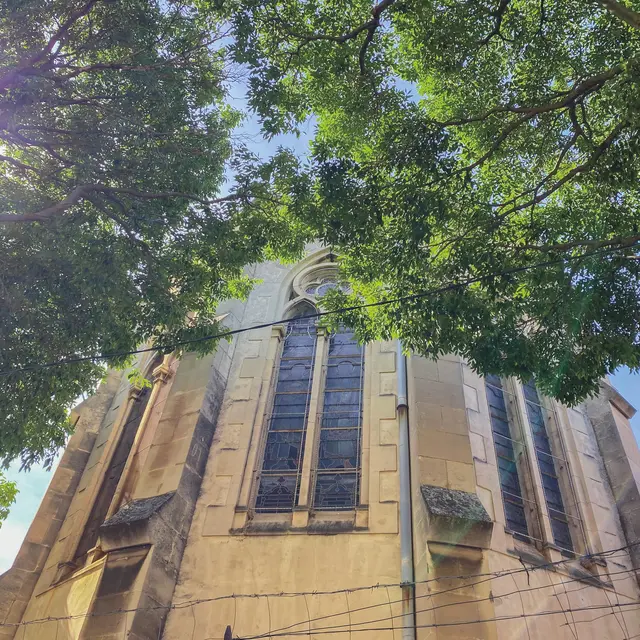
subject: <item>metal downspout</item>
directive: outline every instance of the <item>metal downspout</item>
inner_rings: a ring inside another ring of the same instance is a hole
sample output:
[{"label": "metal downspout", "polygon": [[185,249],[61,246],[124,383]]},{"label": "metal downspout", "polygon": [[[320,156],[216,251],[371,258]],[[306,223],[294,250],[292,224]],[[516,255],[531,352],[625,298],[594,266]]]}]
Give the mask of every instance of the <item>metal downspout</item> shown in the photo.
[{"label": "metal downspout", "polygon": [[400,339],[398,340],[397,351],[397,386],[398,392],[397,409],[399,428],[399,461],[400,501],[399,505],[400,515],[401,573],[402,593],[402,640],[416,640],[414,585],[414,572],[411,489],[409,437],[408,406],[407,375],[407,364]]}]

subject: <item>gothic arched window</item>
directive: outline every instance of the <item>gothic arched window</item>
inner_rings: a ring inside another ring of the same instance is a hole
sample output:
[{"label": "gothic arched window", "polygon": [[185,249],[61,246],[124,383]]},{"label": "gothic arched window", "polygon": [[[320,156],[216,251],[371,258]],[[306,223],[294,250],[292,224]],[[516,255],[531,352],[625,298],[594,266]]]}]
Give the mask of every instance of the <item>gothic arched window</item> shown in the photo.
[{"label": "gothic arched window", "polygon": [[254,511],[271,513],[289,511],[297,506],[312,507],[316,510],[354,509],[359,503],[361,467],[362,402],[363,390],[364,350],[350,330],[344,329],[331,334],[318,327],[313,302],[332,288],[340,286],[335,275],[335,268],[325,266],[315,270],[295,283],[290,297],[290,316],[282,343],[280,360],[275,377],[271,409],[267,416],[263,456],[258,477]]}]

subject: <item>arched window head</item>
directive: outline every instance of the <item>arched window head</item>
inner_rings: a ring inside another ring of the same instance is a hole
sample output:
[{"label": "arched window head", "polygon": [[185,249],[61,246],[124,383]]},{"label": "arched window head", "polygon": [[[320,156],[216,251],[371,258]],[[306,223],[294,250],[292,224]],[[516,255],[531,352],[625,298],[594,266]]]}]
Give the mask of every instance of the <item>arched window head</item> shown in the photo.
[{"label": "arched window head", "polygon": [[311,315],[317,313],[316,307],[312,304],[304,300],[301,300],[291,308],[287,314],[287,318],[290,319],[300,318],[304,316]]},{"label": "arched window head", "polygon": [[299,298],[315,300],[321,297],[332,289],[337,288],[348,291],[350,287],[340,281],[336,264],[334,263],[321,263],[308,268],[297,275],[292,284],[292,291],[290,296],[290,300],[295,300]]}]

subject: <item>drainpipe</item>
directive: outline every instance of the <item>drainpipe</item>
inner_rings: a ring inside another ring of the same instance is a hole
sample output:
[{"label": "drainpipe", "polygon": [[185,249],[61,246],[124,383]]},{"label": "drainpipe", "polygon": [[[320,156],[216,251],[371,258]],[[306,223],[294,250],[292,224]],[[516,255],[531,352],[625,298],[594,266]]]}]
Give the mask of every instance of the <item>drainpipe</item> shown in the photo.
[{"label": "drainpipe", "polygon": [[402,640],[416,640],[414,584],[413,547],[411,493],[408,409],[407,372],[407,361],[402,349],[402,343],[398,339],[397,352],[397,387],[398,391],[397,408],[399,427],[399,466],[400,496],[399,500],[400,524],[401,566],[402,600]]}]

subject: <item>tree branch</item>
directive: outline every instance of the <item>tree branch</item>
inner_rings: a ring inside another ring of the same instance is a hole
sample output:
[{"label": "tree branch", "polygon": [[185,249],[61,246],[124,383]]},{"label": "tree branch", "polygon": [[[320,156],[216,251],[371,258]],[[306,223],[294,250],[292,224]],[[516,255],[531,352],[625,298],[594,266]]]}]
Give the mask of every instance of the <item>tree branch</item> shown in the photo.
[{"label": "tree branch", "polygon": [[498,36],[504,39],[500,32],[505,13],[511,1],[512,0],[500,0],[500,3],[495,11],[491,12],[491,16],[495,17],[494,27],[488,35],[477,43],[478,46],[482,46],[487,45],[494,36]]},{"label": "tree branch", "polygon": [[609,246],[630,247],[640,242],[640,234],[626,237],[618,237],[605,240],[590,240],[561,243],[550,245],[522,245],[515,248],[520,249],[543,251],[566,251],[574,248],[583,247],[587,247],[591,249],[596,249]]},{"label": "tree branch", "polygon": [[69,17],[49,39],[47,43],[43,49],[18,65],[17,67],[0,78],[0,91],[3,91],[10,87],[17,77],[21,75],[28,69],[34,67],[50,55],[55,47],[65,36],[74,24],[89,13],[98,2],[103,1],[114,1],[112,0],[89,0],[84,6],[72,13]]},{"label": "tree branch", "polygon": [[38,169],[30,165],[21,162],[14,158],[4,155],[0,155],[0,161],[7,162],[12,164],[18,168],[25,170],[33,171],[34,172],[39,173]]},{"label": "tree branch", "polygon": [[16,223],[43,222],[64,213],[72,206],[84,199],[88,199],[93,202],[89,196],[93,193],[113,194],[117,193],[131,196],[135,198],[150,200],[159,199],[181,198],[197,202],[205,206],[209,206],[239,200],[249,200],[253,198],[252,194],[245,192],[240,192],[213,199],[206,199],[194,194],[170,191],[164,192],[143,192],[129,188],[111,187],[99,184],[85,184],[77,187],[63,200],[58,203],[39,211],[23,214],[0,214],[0,223]]},{"label": "tree branch", "polygon": [[576,85],[570,90],[566,92],[561,100],[536,106],[524,106],[498,105],[478,115],[467,118],[434,123],[442,127],[459,126],[483,121],[494,115],[505,113],[518,113],[533,116],[564,108],[576,103],[579,98],[583,98],[599,89],[608,81],[619,75],[622,71],[622,66],[616,66],[606,71],[586,79]]},{"label": "tree branch", "polygon": [[[500,214],[500,221],[513,213],[539,203],[575,177],[580,174],[592,168],[601,157],[613,143],[620,133],[628,126],[628,122],[622,122],[617,125],[600,145],[595,150],[588,160],[582,164],[576,166],[566,174],[547,190],[524,203],[514,206],[507,211]],[[510,205],[518,198],[516,198],[496,206],[500,209]]]},{"label": "tree branch", "polygon": [[599,4],[616,17],[633,28],[640,29],[640,14],[627,6],[615,0],[594,0]]},{"label": "tree branch", "polygon": [[90,187],[86,185],[80,185],[73,190],[64,200],[52,206],[37,212],[16,215],[12,214],[0,214],[0,223],[33,222],[40,222],[48,220],[63,213],[72,206],[76,204],[87,195]]},{"label": "tree branch", "polygon": [[365,58],[367,50],[374,37],[375,32],[380,25],[381,17],[385,10],[394,4],[397,0],[382,0],[372,8],[372,18],[346,33],[341,35],[317,34],[304,34],[297,32],[291,31],[288,27],[280,18],[276,16],[275,20],[281,24],[285,29],[288,35],[303,41],[297,48],[295,53],[299,53],[303,46],[309,42],[318,41],[327,41],[342,44],[358,37],[361,33],[366,32],[367,34],[359,53],[359,63],[361,75],[365,75]]}]

